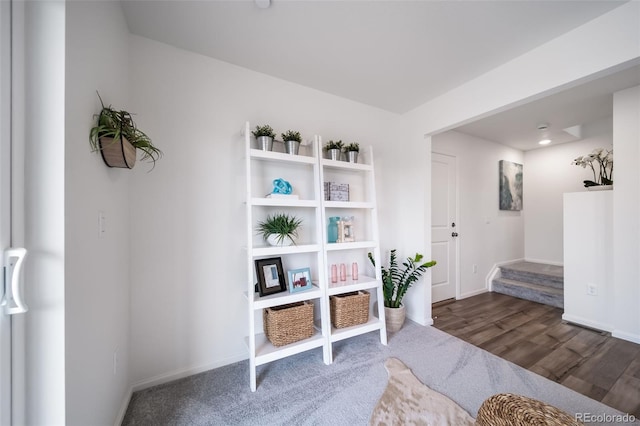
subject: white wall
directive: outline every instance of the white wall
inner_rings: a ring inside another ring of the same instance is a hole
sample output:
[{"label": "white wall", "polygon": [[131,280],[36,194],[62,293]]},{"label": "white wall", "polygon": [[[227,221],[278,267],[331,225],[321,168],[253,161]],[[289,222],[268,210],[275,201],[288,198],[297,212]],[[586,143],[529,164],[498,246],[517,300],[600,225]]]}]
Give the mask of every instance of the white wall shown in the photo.
[{"label": "white wall", "polygon": [[36,424],[65,425],[65,246],[64,189],[65,145],[65,84],[65,3],[61,1],[46,2],[16,2],[15,7],[24,8],[25,38],[25,92],[24,130],[25,141],[24,190],[24,242],[29,251],[25,266],[25,298],[30,308],[27,314],[13,319],[15,325],[24,324],[26,329],[25,354],[26,386],[24,395],[14,394],[14,398],[25,399],[24,412],[15,411],[14,424]]},{"label": "white wall", "polygon": [[[564,312],[562,318],[568,321],[605,331],[611,332],[613,316],[611,312],[615,295],[613,289],[613,224],[613,191],[583,191],[564,194],[564,236],[566,243],[564,255]],[[595,294],[588,294],[589,285],[594,287]]]},{"label": "white wall", "polygon": [[[91,152],[88,137],[94,114],[100,111],[99,92],[104,102],[117,108],[132,111],[128,98],[129,84],[128,50],[129,36],[119,2],[66,2],[66,103],[65,207],[66,343],[66,425],[113,425],[123,402],[128,399],[129,375],[130,282],[129,277],[130,259],[129,192],[132,172],[125,169],[111,169],[106,166],[98,153]],[[98,211],[104,212],[106,226],[103,238],[98,235]],[[114,375],[114,354],[117,350],[117,370]]]},{"label": "white wall", "polygon": [[583,139],[576,142],[566,143],[525,152],[524,159],[526,166],[523,184],[523,191],[526,202],[526,212],[524,216],[525,248],[525,259],[532,261],[555,264],[563,264],[563,193],[586,191],[582,182],[587,179],[593,180],[593,175],[590,168],[585,169],[571,164],[572,160],[599,147],[607,149],[612,149],[612,117],[583,126]]},{"label": "white wall", "polygon": [[[523,192],[523,211],[499,211],[499,177],[498,167],[500,159],[523,164],[523,152],[512,148],[455,131],[449,131],[432,137],[432,151],[453,156],[457,158],[458,208],[460,216],[457,223],[458,241],[459,246],[460,296],[464,298],[487,290],[485,281],[486,277],[496,263],[524,258],[524,215],[530,204],[526,191]],[[528,164],[524,164],[523,172],[524,182],[528,179]],[[472,271],[473,264],[478,266],[477,274]]]},{"label": "white wall", "polygon": [[[243,294],[246,285],[245,268],[244,180],[243,143],[239,133],[247,120],[253,125],[269,123],[280,133],[289,129],[299,130],[307,140],[319,133],[325,140],[338,139],[374,145],[377,182],[390,179],[398,165],[385,158],[383,145],[401,143],[395,138],[398,116],[136,36],[132,36],[130,49],[132,110],[138,111],[137,122],[165,154],[152,172],[147,165],[135,166],[131,192],[132,364],[132,381],[139,386],[248,358],[243,340],[248,330],[246,303]],[[397,207],[388,203],[389,198],[384,191],[378,191],[381,223],[388,224]],[[383,232],[383,251],[389,248],[384,239],[395,229]]]},{"label": "white wall", "polygon": [[640,172],[638,168],[638,160],[640,156],[640,85],[632,88],[615,93],[613,107],[614,114],[613,131],[615,169],[613,217],[614,291],[615,298],[613,307],[614,325],[614,336],[640,343],[640,261]]}]

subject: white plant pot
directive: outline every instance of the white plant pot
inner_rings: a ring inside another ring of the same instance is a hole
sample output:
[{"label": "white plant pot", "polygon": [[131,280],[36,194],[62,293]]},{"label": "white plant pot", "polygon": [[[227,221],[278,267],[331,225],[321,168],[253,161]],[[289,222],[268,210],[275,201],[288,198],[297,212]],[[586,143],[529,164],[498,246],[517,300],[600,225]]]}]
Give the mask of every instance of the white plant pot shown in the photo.
[{"label": "white plant pot", "polygon": [[278,235],[276,235],[272,234],[267,237],[267,242],[272,246],[276,246],[281,247],[290,246],[293,242],[290,238],[285,236],[282,240],[280,240]]}]

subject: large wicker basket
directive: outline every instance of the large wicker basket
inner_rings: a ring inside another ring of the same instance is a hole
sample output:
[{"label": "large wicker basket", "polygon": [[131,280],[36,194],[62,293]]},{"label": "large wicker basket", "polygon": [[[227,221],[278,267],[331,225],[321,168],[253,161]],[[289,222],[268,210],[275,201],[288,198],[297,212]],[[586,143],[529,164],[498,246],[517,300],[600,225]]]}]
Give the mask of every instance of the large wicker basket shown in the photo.
[{"label": "large wicker basket", "polygon": [[275,346],[282,346],[311,337],[314,333],[313,319],[314,317],[314,306],[312,302],[307,301],[267,308],[263,310],[263,327],[265,334],[271,343]]},{"label": "large wicker basket", "polygon": [[346,293],[330,297],[331,323],[336,328],[342,328],[365,323],[369,320],[369,302],[370,294],[366,291],[359,291],[357,292]]}]

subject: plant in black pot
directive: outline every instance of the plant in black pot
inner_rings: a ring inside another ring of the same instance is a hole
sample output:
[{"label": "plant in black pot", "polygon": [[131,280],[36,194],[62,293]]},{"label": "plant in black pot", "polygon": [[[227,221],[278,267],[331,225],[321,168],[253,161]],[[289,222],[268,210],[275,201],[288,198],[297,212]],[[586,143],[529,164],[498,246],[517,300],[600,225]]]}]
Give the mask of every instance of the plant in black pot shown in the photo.
[{"label": "plant in black pot", "polygon": [[251,132],[255,137],[258,145],[258,149],[265,151],[271,151],[272,149],[273,140],[276,135],[273,129],[270,125],[264,125],[260,126],[256,126],[255,130]]},{"label": "plant in black pot", "polygon": [[301,134],[297,131],[289,130],[286,132],[281,134],[285,147],[285,151],[290,154],[298,154],[299,147],[302,141]]},{"label": "plant in black pot", "polygon": [[302,222],[302,220],[294,216],[283,213],[277,213],[267,216],[266,220],[265,220],[258,223],[257,232],[262,235],[263,239],[273,246],[288,246],[295,243],[294,238],[298,238],[298,230]]},{"label": "plant in black pot", "polygon": [[135,164],[138,149],[143,153],[141,159],[153,162],[153,169],[156,161],[164,155],[161,150],[154,146],[151,140],[145,133],[138,129],[132,118],[132,114],[123,110],[117,110],[110,106],[105,106],[99,94],[98,94],[102,107],[100,113],[93,115],[97,123],[90,129],[90,143],[93,151],[100,151],[106,164],[110,167],[126,168],[131,169]]},{"label": "plant in black pot", "polygon": [[[416,253],[414,257],[407,257],[406,261],[402,263],[404,269],[400,270],[396,256],[396,249],[390,250],[390,260],[388,269],[381,265],[382,280],[387,330],[393,332],[400,330],[405,320],[406,315],[405,308],[402,301],[407,291],[422,275],[427,269],[436,265],[436,261],[430,261],[422,263],[424,257],[422,254]],[[368,254],[369,259],[375,268],[375,261],[371,253]]]}]

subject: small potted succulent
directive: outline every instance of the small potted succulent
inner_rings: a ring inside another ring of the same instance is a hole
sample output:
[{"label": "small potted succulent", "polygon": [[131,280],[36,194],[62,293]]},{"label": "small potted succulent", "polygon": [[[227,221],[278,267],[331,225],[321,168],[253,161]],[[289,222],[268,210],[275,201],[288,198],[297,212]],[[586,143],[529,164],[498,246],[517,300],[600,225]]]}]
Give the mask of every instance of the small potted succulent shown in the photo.
[{"label": "small potted succulent", "polygon": [[284,144],[286,153],[295,155],[298,154],[299,147],[302,141],[301,134],[297,131],[289,130],[286,132],[281,134]]},{"label": "small potted succulent", "polygon": [[348,162],[353,163],[357,163],[358,154],[360,149],[359,144],[354,142],[344,146],[343,151],[345,152],[347,159]]},{"label": "small potted succulent", "polygon": [[257,232],[262,235],[263,239],[271,245],[274,246],[288,246],[295,243],[294,238],[298,238],[298,229],[303,221],[295,216],[284,213],[277,213],[267,216],[266,220],[265,220],[258,223]]},{"label": "small potted succulent", "polygon": [[105,106],[98,92],[98,97],[101,104],[101,112],[94,115],[96,122],[90,131],[90,145],[94,151],[100,151],[104,161],[109,167],[126,168],[131,169],[135,165],[137,150],[143,151],[141,160],[149,160],[155,167],[155,162],[163,155],[162,151],[153,145],[152,141],[145,133],[138,129],[132,118],[132,114],[126,111],[114,109],[111,105]]},{"label": "small potted succulent", "polygon": [[343,144],[342,140],[335,141],[331,140],[325,145],[324,149],[328,154],[330,159],[333,160],[340,160],[340,156],[343,145]]},{"label": "small potted succulent", "polygon": [[276,135],[273,129],[270,125],[263,125],[261,126],[256,126],[255,130],[251,132],[255,136],[258,146],[258,148],[264,151],[272,151],[273,141]]}]

